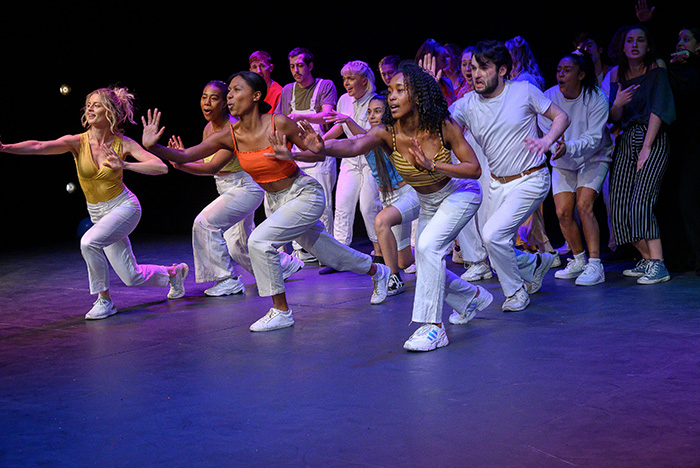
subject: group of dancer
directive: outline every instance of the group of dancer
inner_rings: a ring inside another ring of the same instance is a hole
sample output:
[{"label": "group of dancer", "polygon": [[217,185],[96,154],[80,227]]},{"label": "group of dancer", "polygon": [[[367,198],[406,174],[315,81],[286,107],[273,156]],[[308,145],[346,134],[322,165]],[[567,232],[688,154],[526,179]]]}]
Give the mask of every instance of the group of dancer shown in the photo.
[{"label": "group of dancer", "polygon": [[[372,68],[360,59],[345,64],[340,72],[346,92],[338,100],[333,81],[313,77],[314,56],[308,49],[294,48],[288,55],[293,82],[283,87],[271,79],[272,59],[262,50],[250,55],[249,70],[234,73],[227,82],[211,81],[204,86],[200,106],[207,122],[200,143],[186,147],[176,135],[166,138],[158,108],[144,114],[141,145],[124,134],[126,124],[134,123],[133,95],[124,88],[102,88],[87,95],[82,120],[86,132],[49,141],[0,144],[0,151],[17,154],[72,154],[93,226],[81,238],[81,251],[87,264],[90,292],[99,296],[85,319],[105,319],[118,311],[109,294],[109,264],[127,286],[169,286],[168,299],[182,298],[189,265],[179,261],[170,266],[137,264],[128,239],[142,215],[138,200],[123,183],[124,169],[156,176],[168,172],[166,163],[191,174],[213,176],[219,195],[193,220],[192,241],[196,282],[214,282],[205,295],[218,296],[245,292],[236,264],[254,276],[259,296],[271,298],[271,308],[249,328],[259,333],[294,325],[284,281],[313,259],[327,272],[348,271],[372,277],[371,304],[379,304],[406,289],[400,272],[413,265],[416,273],[412,320],[420,325],[403,345],[409,351],[430,351],[449,344],[442,318],[444,303],[453,309],[448,322],[463,326],[493,301],[493,294],[473,282],[496,275],[505,298],[500,309],[507,313],[524,310],[557,259],[543,229],[542,205],[551,188],[560,227],[573,258],[553,276],[590,287],[606,280],[600,257],[600,230],[592,207],[600,192],[609,186],[609,212],[616,244],[634,244],[643,260],[623,274],[652,285],[671,279],[663,260],[659,228],[654,209],[669,156],[668,129],[676,120],[674,93],[665,62],[654,55],[646,27],[637,25],[620,30],[617,66],[608,69],[601,63],[601,48],[589,34],[576,38],[574,51],[559,60],[555,86],[547,89],[524,38],[503,42],[489,39],[462,50],[428,40],[413,60],[387,56],[377,66],[387,91],[378,93]],[[673,62],[697,70],[699,31],[684,27]],[[357,203],[373,248],[373,256],[350,247]],[[445,258],[457,244],[466,265],[462,276],[447,268]],[[699,224],[691,206],[682,214],[696,237]],[[253,215],[263,204],[265,219],[256,226]],[[516,246],[517,240],[538,245],[536,251]],[[685,83],[684,91],[697,101],[697,89]],[[697,71],[687,75],[697,83]]]}]

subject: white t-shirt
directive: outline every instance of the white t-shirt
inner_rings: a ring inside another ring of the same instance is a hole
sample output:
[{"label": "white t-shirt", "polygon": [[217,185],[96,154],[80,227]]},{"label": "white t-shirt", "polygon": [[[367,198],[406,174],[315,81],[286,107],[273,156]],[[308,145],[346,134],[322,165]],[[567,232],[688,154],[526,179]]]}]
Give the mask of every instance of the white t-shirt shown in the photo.
[{"label": "white t-shirt", "polygon": [[[566,143],[566,154],[560,158],[552,161],[552,165],[563,169],[576,170],[583,166],[587,162],[611,161],[612,141],[606,124],[608,119],[609,111],[607,98],[601,89],[597,87],[591,94],[580,93],[576,99],[568,99],[563,96],[557,84],[545,91],[545,95],[554,103],[569,115],[571,122],[564,134],[564,139]],[[543,132],[547,133],[551,127],[551,121],[543,116],[539,116],[539,125]]]},{"label": "white t-shirt", "polygon": [[454,103],[450,108],[450,112],[457,123],[468,128],[483,151],[491,174],[502,177],[515,175],[547,162],[544,154],[537,156],[529,151],[524,141],[527,138],[539,138],[537,115],[545,113],[552,103],[538,88],[526,81],[506,81],[504,89],[497,97],[487,98],[471,91]]}]

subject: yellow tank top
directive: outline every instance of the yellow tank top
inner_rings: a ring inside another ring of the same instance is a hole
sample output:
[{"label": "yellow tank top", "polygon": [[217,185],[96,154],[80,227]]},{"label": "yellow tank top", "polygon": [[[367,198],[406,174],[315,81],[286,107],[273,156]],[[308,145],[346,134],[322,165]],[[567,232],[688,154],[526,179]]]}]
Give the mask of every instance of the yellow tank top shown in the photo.
[{"label": "yellow tank top", "polygon": [[[235,156],[223,167],[218,171],[221,173],[232,173],[241,171],[242,169],[239,162],[237,157]],[[212,155],[202,159],[203,162],[208,162],[212,159],[214,155]]]},{"label": "yellow tank top", "polygon": [[[423,169],[418,169],[409,162],[398,152],[396,144],[396,136],[392,125],[391,129],[393,141],[393,151],[390,155],[390,158],[400,176],[411,186],[427,186],[441,181],[449,177],[448,176]],[[441,134],[442,146],[433,159],[438,162],[451,164],[451,152],[444,145]]]},{"label": "yellow tank top", "polygon": [[[90,146],[87,132],[80,135],[80,148],[77,156],[75,160],[79,182],[88,203],[97,203],[110,200],[119,195],[125,188],[122,178],[122,169],[114,170],[105,166],[97,167],[94,161]],[[124,160],[122,141],[122,137],[115,136],[111,147],[120,159]]]}]

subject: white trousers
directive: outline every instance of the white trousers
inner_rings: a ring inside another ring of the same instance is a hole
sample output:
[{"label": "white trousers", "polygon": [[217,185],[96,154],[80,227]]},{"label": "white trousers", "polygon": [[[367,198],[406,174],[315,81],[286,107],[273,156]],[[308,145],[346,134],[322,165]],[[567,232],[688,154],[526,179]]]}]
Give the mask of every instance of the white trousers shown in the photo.
[{"label": "white trousers", "polygon": [[488,167],[488,162],[485,156],[471,134],[472,133],[467,131],[465,137],[473,149],[481,168],[481,175],[478,180],[479,184],[482,189],[482,201],[480,206],[475,215],[467,224],[457,237],[459,243],[461,255],[465,263],[475,263],[483,261],[487,259],[487,252],[484,245],[482,233],[488,214],[488,190],[483,189],[489,185],[491,177]]},{"label": "white trousers", "polygon": [[526,282],[531,282],[536,265],[536,255],[521,251],[515,248],[515,239],[518,229],[523,223],[544,201],[550,188],[550,175],[547,167],[506,183],[502,183],[492,178],[489,187],[489,214],[483,229],[483,237],[491,265],[496,272],[503,291],[506,297],[513,295]]},{"label": "white trousers", "polygon": [[321,221],[328,232],[333,232],[334,229],[333,224],[334,219],[333,210],[333,194],[337,179],[337,165],[336,158],[330,157],[326,157],[324,161],[313,163],[309,163],[299,162],[297,163],[304,173],[315,179],[321,186],[323,190],[325,203],[323,212],[320,218]]},{"label": "white trousers", "polygon": [[294,240],[307,251],[311,253],[323,264],[340,271],[350,271],[363,274],[368,272],[372,264],[371,257],[340,243],[328,233],[319,219],[325,208],[325,197],[321,185],[313,178],[301,172],[289,188],[278,192],[266,192],[266,202],[267,218],[253,230],[249,238],[248,245],[250,257],[260,296],[270,296],[283,293],[285,289],[283,279],[278,248]]},{"label": "white trousers", "polygon": [[87,207],[93,226],[85,232],[80,241],[81,253],[87,265],[90,293],[95,294],[109,289],[109,264],[126,286],[155,286],[164,287],[169,285],[169,275],[165,266],[155,265],[138,265],[134,256],[128,236],[136,228],[141,216],[141,209],[138,198],[126,188],[121,194],[111,200],[94,204],[88,202]]},{"label": "white trousers", "polygon": [[192,242],[196,281],[201,282],[217,281],[236,276],[235,269],[236,263],[252,275],[252,270],[247,247],[248,238],[254,227],[255,211],[263,201],[264,191],[246,172],[238,172],[215,176],[216,186],[219,196],[202,210],[194,220],[192,231]]},{"label": "white trousers", "polygon": [[420,204],[415,252],[416,270],[416,282],[412,320],[421,323],[441,323],[444,302],[460,313],[465,312],[468,305],[477,293],[477,288],[446,268],[445,256],[452,242],[476,212],[481,202],[481,189],[476,181],[465,179],[451,179],[445,187],[434,193],[425,195],[418,193]]},{"label": "white trousers", "polygon": [[359,207],[369,240],[374,243],[378,241],[374,225],[374,221],[377,215],[383,208],[379,198],[379,192],[377,184],[372,174],[371,169],[364,156],[356,157],[342,159],[338,176],[335,195],[335,213],[333,225],[333,235],[340,242],[346,245],[350,245],[353,237],[353,230],[356,208],[359,200]]}]

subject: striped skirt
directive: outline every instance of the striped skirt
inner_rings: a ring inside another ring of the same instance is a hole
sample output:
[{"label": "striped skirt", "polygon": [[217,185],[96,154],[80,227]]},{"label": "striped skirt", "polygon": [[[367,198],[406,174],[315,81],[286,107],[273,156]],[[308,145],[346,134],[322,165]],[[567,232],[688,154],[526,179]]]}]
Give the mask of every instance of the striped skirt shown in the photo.
[{"label": "striped skirt", "polygon": [[666,132],[662,128],[658,133],[649,156],[641,170],[637,171],[638,156],[641,151],[647,129],[646,125],[637,124],[624,131],[617,139],[610,174],[609,189],[612,226],[615,239],[618,245],[634,242],[643,239],[660,239],[660,231],[654,211],[658,197],[663,176],[668,164],[669,156],[669,144]]}]

